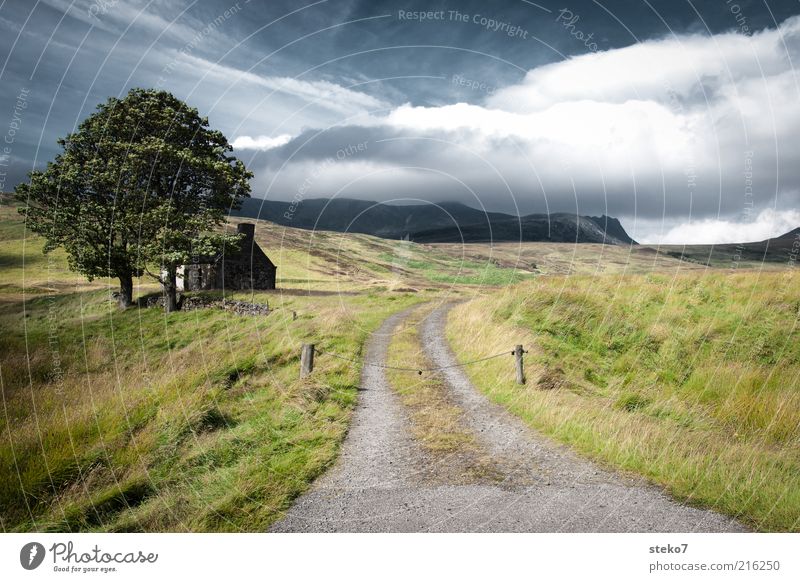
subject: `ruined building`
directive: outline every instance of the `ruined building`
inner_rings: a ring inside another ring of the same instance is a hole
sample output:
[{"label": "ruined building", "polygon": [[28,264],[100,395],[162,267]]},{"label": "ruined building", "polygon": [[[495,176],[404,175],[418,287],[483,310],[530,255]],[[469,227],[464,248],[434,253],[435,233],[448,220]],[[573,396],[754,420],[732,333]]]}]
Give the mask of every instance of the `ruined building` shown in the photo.
[{"label": "ruined building", "polygon": [[187,291],[210,290],[226,290],[275,289],[277,268],[254,240],[255,225],[251,223],[240,223],[237,227],[237,233],[245,235],[241,241],[239,251],[222,253],[218,256],[201,259],[198,263],[186,265],[179,270],[178,287]]}]

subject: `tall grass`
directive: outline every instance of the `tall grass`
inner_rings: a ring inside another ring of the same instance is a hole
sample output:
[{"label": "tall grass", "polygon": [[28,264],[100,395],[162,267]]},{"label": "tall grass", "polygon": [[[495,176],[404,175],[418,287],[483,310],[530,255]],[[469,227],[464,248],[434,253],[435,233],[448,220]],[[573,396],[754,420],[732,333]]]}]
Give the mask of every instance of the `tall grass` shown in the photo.
[{"label": "tall grass", "polygon": [[[281,291],[236,294],[234,298],[268,303],[273,310],[268,316],[245,317],[212,308],[166,315],[158,308],[118,311],[108,292],[116,288],[114,280],[89,283],[67,269],[63,253],[41,256],[42,240],[26,234],[14,204],[0,204],[0,401],[0,528],[4,531],[263,531],[334,460],[358,394],[359,367],[340,360],[319,358],[312,378],[298,379],[299,345],[310,340],[325,348],[357,356],[367,335],[389,314],[423,299],[413,294],[344,287],[328,265],[312,256],[308,239],[294,233],[284,249],[275,238],[264,244],[282,272]],[[311,277],[321,278],[328,293],[307,293]]]},{"label": "tall grass", "polygon": [[412,295],[397,295],[393,302],[378,296],[268,298],[276,310],[266,317],[242,317],[214,308],[166,315],[156,308],[118,312],[104,292],[38,298],[26,303],[26,316],[15,312],[0,316],[5,333],[0,339],[3,414],[0,418],[0,513],[3,530],[101,531],[262,531],[333,461],[356,399],[359,369],[340,360],[319,358],[314,374],[307,380],[298,379],[299,346],[305,341],[357,355],[367,335],[389,313],[417,300]]},{"label": "tall grass", "polygon": [[515,286],[457,307],[449,318],[448,333],[457,353],[466,361],[523,343],[532,347],[527,359],[528,383],[523,387],[515,386],[509,366],[491,361],[468,369],[476,385],[535,427],[608,464],[644,475],[682,499],[734,515],[759,531],[798,531],[800,522],[800,274],[789,270],[782,272],[733,274],[721,271],[670,276],[657,274],[613,277],[555,277]]}]

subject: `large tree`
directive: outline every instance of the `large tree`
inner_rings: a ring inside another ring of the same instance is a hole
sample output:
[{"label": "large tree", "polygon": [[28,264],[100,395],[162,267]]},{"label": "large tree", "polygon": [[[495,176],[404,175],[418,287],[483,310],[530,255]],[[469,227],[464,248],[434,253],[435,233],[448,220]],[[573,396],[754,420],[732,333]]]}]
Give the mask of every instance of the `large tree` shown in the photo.
[{"label": "large tree", "polygon": [[179,263],[221,251],[225,244],[235,242],[236,236],[213,234],[230,208],[235,208],[250,192],[248,180],[253,176],[238,159],[228,154],[232,149],[222,132],[209,129],[208,119],[166,91],[133,89],[122,99],[111,98],[80,124],[77,131],[58,141],[64,150],[43,171],[30,174],[30,183],[18,185],[16,195],[25,205],[21,211],[26,215],[28,228],[46,238],[45,253],[62,246],[68,254],[70,267],[88,277],[114,277],[120,280],[120,306],[125,307],[132,303],[133,278],[148,272],[163,284],[168,311],[177,308],[175,276]]}]

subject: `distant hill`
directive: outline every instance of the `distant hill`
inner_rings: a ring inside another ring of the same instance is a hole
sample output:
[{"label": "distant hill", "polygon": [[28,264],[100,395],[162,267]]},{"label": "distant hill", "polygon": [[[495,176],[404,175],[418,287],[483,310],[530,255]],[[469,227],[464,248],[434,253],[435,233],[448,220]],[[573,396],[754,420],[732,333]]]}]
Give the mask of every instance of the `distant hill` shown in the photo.
[{"label": "distant hill", "polygon": [[796,240],[800,239],[800,226],[780,236],[773,239],[769,239],[763,242],[774,241],[778,241],[778,242],[782,241],[789,240],[793,242]]},{"label": "distant hill", "polygon": [[658,248],[660,252],[679,259],[716,267],[733,266],[738,263],[744,262],[753,263],[788,263],[792,260],[800,260],[800,226],[782,235],[761,241],[744,243],[732,243],[712,245],[662,245]]},{"label": "distant hill", "polygon": [[620,223],[618,219],[604,215],[597,217],[588,217],[588,219],[594,222],[609,235],[627,244],[637,244],[627,233]]},{"label": "distant hill", "polygon": [[298,228],[361,233],[394,239],[405,238],[419,242],[478,242],[497,241],[596,243],[624,245],[637,244],[628,235],[617,219],[605,216],[587,217],[564,213],[547,214],[535,214],[519,217],[499,212],[486,212],[455,202],[421,205],[391,205],[352,199],[307,199],[293,208],[291,203],[250,198],[244,201],[242,208],[230,215],[267,220],[279,224]]},{"label": "distant hill", "polygon": [[621,239],[603,229],[593,218],[563,213],[529,215],[518,218],[508,217],[476,224],[419,231],[413,234],[412,239],[419,242],[473,242],[504,241],[542,242],[591,243],[626,245],[636,244],[627,234],[615,219],[610,219],[618,225],[621,232]]}]

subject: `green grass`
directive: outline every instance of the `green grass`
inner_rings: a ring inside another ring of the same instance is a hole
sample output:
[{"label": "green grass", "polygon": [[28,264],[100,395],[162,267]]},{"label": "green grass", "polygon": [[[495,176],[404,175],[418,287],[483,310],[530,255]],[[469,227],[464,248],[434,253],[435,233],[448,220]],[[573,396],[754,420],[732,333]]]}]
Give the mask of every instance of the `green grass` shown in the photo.
[{"label": "green grass", "polygon": [[[281,282],[279,291],[228,294],[230,298],[269,303],[273,310],[268,316],[244,317],[213,308],[167,314],[156,308],[118,311],[108,292],[116,288],[114,281],[87,282],[67,269],[64,254],[41,255],[42,240],[25,233],[14,205],[0,205],[0,325],[5,332],[0,336],[0,530],[14,531],[263,531],[334,461],[358,395],[359,365],[319,356],[312,377],[299,380],[299,348],[304,341],[357,358],[368,335],[389,314],[425,299],[425,294],[390,290],[377,286],[342,285],[298,240],[279,248],[264,244],[286,280],[293,276],[302,283]],[[139,294],[155,291],[155,285],[142,280]]]},{"label": "green grass", "polygon": [[[357,398],[358,366],[320,355],[311,379],[298,380],[298,353],[303,341],[358,359],[366,337],[389,314],[442,294],[476,293],[484,286],[492,295],[457,308],[448,329],[457,354],[468,360],[522,344],[535,346],[527,357],[529,385],[519,390],[510,367],[498,360],[468,368],[477,384],[532,425],[609,464],[645,475],[679,497],[735,515],[759,530],[797,530],[800,487],[798,376],[798,276],[772,273],[709,274],[618,276],[621,272],[697,268],[646,249],[539,243],[486,245],[418,245],[360,235],[302,231],[259,222],[256,237],[278,267],[278,292],[233,293],[230,298],[267,303],[275,310],[266,317],[247,318],[212,308],[166,315],[158,309],[117,310],[109,295],[116,281],[88,282],[68,270],[62,252],[43,257],[41,240],[26,233],[14,205],[0,203],[0,401],[0,529],[8,531],[262,531],[334,461]],[[405,373],[392,378],[434,451],[449,444],[463,451],[469,438],[436,380]],[[414,331],[397,337],[393,357],[425,363]],[[613,273],[605,276],[530,278],[533,273]],[[139,296],[157,289],[144,278],[136,289]],[[464,467],[472,466],[474,454],[465,454]]]},{"label": "green grass", "polygon": [[524,387],[515,386],[510,365],[491,361],[467,369],[477,386],[536,428],[608,464],[643,475],[667,488],[676,497],[735,516],[759,531],[800,531],[800,291],[800,273],[789,270],[782,272],[659,274],[613,277],[552,277],[513,287],[455,308],[447,330],[456,352],[466,361],[523,343],[531,347],[526,359],[528,382]]},{"label": "green grass", "polygon": [[[305,340],[348,354],[358,354],[367,335],[387,314],[418,300],[413,294],[400,295],[392,302],[370,295],[322,298],[295,297],[283,304],[271,297],[275,311],[267,317],[241,317],[214,308],[166,315],[156,308],[118,312],[103,291],[37,298],[26,303],[26,316],[16,312],[0,316],[5,333],[0,340],[4,416],[0,418],[0,464],[4,477],[0,486],[0,512],[3,530],[87,531],[261,531],[333,460],[356,399],[359,368],[346,362],[320,357],[311,380],[298,380],[298,348]],[[302,316],[293,321],[290,310],[297,310]]]},{"label": "green grass", "polygon": [[67,267],[66,257],[63,251],[56,251],[47,256],[42,253],[43,242],[39,237],[25,236],[24,224],[15,205],[6,203],[5,199],[0,198],[0,272],[2,276],[0,283],[0,304],[6,301],[20,301],[23,296],[88,289],[95,289],[107,285],[107,281],[97,281],[91,284],[84,278],[70,271]]},{"label": "green grass", "polygon": [[513,284],[531,278],[533,274],[519,269],[513,266],[500,266],[488,258],[482,262],[449,255],[441,251],[413,245],[401,243],[395,254],[383,253],[379,257],[391,265],[386,272],[408,272],[423,278],[428,282],[457,286],[494,286],[498,287]]}]

